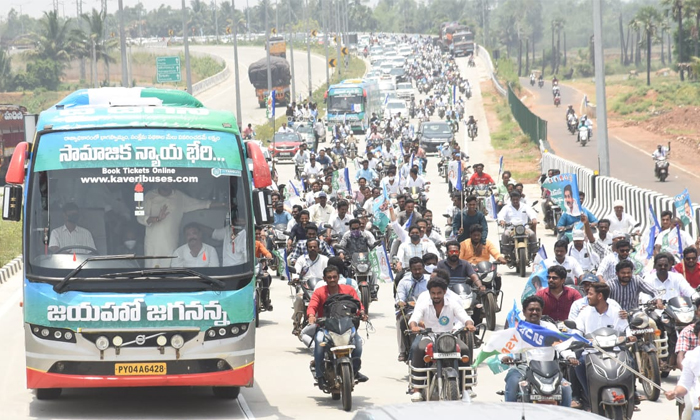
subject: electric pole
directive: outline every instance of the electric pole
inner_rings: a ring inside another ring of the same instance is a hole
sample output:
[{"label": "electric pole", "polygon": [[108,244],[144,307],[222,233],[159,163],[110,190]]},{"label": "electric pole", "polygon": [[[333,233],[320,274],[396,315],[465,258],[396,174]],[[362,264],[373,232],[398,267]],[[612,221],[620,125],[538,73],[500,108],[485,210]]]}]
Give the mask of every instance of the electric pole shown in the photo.
[{"label": "electric pole", "polygon": [[310,47],[311,45],[311,34],[309,26],[308,9],[308,0],[305,0],[304,5],[304,15],[305,27],[307,43],[307,57],[308,79],[308,89],[309,93],[308,96],[310,102],[312,97],[313,92],[312,83],[311,57],[311,51]]},{"label": "electric pole", "polygon": [[234,43],[234,73],[235,79],[236,101],[236,117],[239,129],[240,132],[243,124],[242,119],[241,97],[240,92],[240,84],[239,73],[237,41],[237,30],[238,22],[236,19],[235,8],[235,4],[234,0],[231,1],[232,9],[232,19]]},{"label": "electric pole", "polygon": [[602,26],[602,0],[593,0],[594,43],[595,70],[596,88],[596,119],[598,140],[599,172],[601,176],[610,176],[610,163],[608,142],[607,119],[605,88],[605,70],[603,49]]},{"label": "electric pole", "polygon": [[190,63],[189,46],[188,35],[187,12],[187,8],[184,0],[181,1],[182,7],[183,36],[185,55],[186,78],[187,90],[188,93],[192,94],[192,84]]},{"label": "electric pole", "polygon": [[292,102],[296,96],[295,83],[295,74],[294,57],[293,36],[292,25],[291,0],[288,0],[288,15],[289,19],[288,26],[288,30],[290,46],[291,77]]},{"label": "electric pole", "polygon": [[126,37],[124,25],[124,19],[123,0],[118,0],[119,14],[119,28],[121,60],[122,84],[123,87],[129,87],[130,85],[128,79],[127,54],[126,47]]}]

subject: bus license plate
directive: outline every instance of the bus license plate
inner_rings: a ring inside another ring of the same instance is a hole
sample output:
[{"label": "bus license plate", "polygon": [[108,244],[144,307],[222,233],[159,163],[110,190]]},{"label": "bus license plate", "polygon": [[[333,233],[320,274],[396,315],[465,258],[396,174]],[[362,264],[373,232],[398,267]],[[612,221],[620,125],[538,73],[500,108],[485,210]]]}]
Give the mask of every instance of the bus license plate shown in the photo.
[{"label": "bus license plate", "polygon": [[115,376],[130,376],[153,375],[165,375],[167,372],[167,363],[117,363],[115,366]]}]

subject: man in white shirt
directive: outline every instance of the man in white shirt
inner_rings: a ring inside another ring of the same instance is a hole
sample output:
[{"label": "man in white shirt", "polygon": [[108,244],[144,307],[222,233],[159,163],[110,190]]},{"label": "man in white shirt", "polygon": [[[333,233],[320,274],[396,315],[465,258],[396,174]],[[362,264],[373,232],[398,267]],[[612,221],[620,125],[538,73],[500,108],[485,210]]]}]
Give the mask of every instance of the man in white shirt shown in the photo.
[{"label": "man in white shirt", "polygon": [[[627,320],[620,317],[621,312],[619,308],[607,303],[610,293],[610,289],[608,285],[604,283],[595,283],[590,286],[587,294],[589,306],[583,308],[576,319],[577,329],[584,335],[595,331],[600,328],[609,327],[627,335],[629,341],[634,341],[636,338],[632,336]],[[581,384],[584,393],[588,396],[588,383],[586,374],[585,355],[584,351],[577,361],[572,362],[575,367],[576,374]]]},{"label": "man in white shirt", "polygon": [[644,281],[659,293],[655,296],[666,301],[678,296],[689,297],[694,300],[699,296],[695,290],[686,280],[682,274],[671,271],[672,263],[675,261],[672,255],[664,252],[657,254],[654,258],[654,271],[645,276]]},{"label": "man in white shirt", "polygon": [[[514,191],[510,193],[510,203],[505,205],[499,212],[497,218],[499,224],[505,228],[507,224],[514,225],[505,229],[502,236],[502,243],[507,246],[513,246],[513,241],[514,227],[520,225],[526,225],[526,231],[530,246],[530,253],[537,252],[537,241],[534,229],[537,223],[536,214],[530,207],[520,203],[521,196],[519,192]],[[532,230],[528,225],[532,226]]]},{"label": "man in white shirt", "polygon": [[307,250],[307,254],[300,256],[296,261],[294,268],[299,279],[306,278],[314,278],[323,279],[323,270],[327,267],[328,261],[328,257],[319,253],[319,244],[318,239],[310,239],[306,241]]},{"label": "man in white shirt", "polygon": [[239,265],[246,263],[248,261],[247,246],[246,232],[245,228],[237,232],[234,230],[233,234],[230,226],[224,226],[213,231],[211,235],[213,239],[222,241],[223,245],[223,266],[225,267]]},{"label": "man in white shirt", "polygon": [[567,272],[567,279],[576,284],[578,279],[583,275],[583,271],[580,265],[576,259],[567,255],[567,240],[558,240],[554,246],[554,257],[549,258],[544,261],[544,265],[548,268],[557,265],[559,265],[565,268]]},{"label": "man in white shirt", "polygon": [[186,243],[175,250],[174,254],[176,257],[171,265],[173,267],[219,267],[219,261],[217,252],[215,248],[207,244],[202,242],[202,232],[200,226],[195,223],[190,223],[183,228],[186,239]]},{"label": "man in white shirt", "polygon": [[585,242],[585,234],[579,230],[574,230],[572,235],[573,237],[573,242],[568,247],[567,256],[576,260],[580,264],[582,271],[592,271],[596,269],[600,263],[600,258],[597,253],[593,252],[589,244]]},{"label": "man in white shirt", "polygon": [[396,167],[392,165],[388,169],[387,176],[382,179],[381,184],[382,188],[385,189],[390,196],[393,194],[401,194],[402,186],[398,179],[396,177]]},{"label": "man in white shirt", "polygon": [[321,173],[323,169],[321,165],[317,163],[316,159],[316,155],[313,153],[311,153],[309,162],[306,163],[304,169],[304,173],[306,173],[306,175],[316,175]]},{"label": "man in white shirt", "polygon": [[[410,329],[415,333],[419,333],[424,329],[430,329],[434,332],[452,332],[455,322],[460,322],[465,325],[465,329],[474,332],[476,329],[472,320],[463,308],[463,304],[457,299],[446,297],[447,282],[437,277],[428,282],[427,288],[431,298],[429,301],[418,301],[409,322]],[[411,347],[411,361],[414,368],[423,368],[427,365],[424,359],[426,347],[433,341],[427,336],[417,335]],[[462,355],[468,354],[469,347],[457,337],[456,341]],[[412,389],[411,401],[420,401],[424,398],[419,389]],[[426,375],[415,372],[415,376],[419,377]],[[460,366],[464,364],[460,360]],[[462,383],[461,379],[458,383]]]},{"label": "man in white shirt", "polygon": [[72,246],[79,246],[97,250],[91,232],[77,225],[80,218],[78,206],[72,202],[65,204],[62,208],[64,221],[64,225],[54,229],[50,232],[49,249],[52,253],[64,248],[63,253],[89,254],[91,250],[83,248],[69,249],[65,247]]},{"label": "man in white shirt", "polygon": [[294,156],[293,159],[296,165],[304,165],[310,162],[310,154],[308,150],[307,151],[307,147],[306,143],[301,143],[298,150]]},{"label": "man in white shirt", "polygon": [[404,182],[404,187],[408,188],[415,187],[421,188],[427,192],[429,188],[430,182],[425,180],[423,177],[418,175],[418,168],[411,168],[409,175]]},{"label": "man in white shirt", "polygon": [[[545,321],[540,321],[544,307],[544,301],[540,296],[532,295],[523,300],[523,313],[527,322],[533,324],[539,325],[553,331],[559,331],[555,324]],[[507,364],[511,364],[516,360],[522,360],[523,358],[528,361],[552,361],[556,360],[556,350],[552,347],[543,347],[527,350],[526,352],[509,355],[504,354],[499,356],[501,363]],[[516,402],[519,389],[519,382],[525,379],[524,371],[515,367],[508,370],[505,379],[505,402]],[[567,407],[571,407],[572,395],[572,390],[569,382],[562,383],[562,406]]]},{"label": "man in white shirt", "polygon": [[338,237],[342,238],[344,234],[348,232],[349,228],[348,224],[352,218],[348,213],[349,203],[345,200],[339,200],[337,204],[337,212],[331,216],[328,223],[330,224],[333,231],[338,234]]},{"label": "man in white shirt", "polygon": [[310,221],[314,223],[321,228],[329,222],[331,215],[335,212],[332,206],[327,204],[327,194],[322,191],[318,191],[314,196],[317,201],[317,203],[309,207]]},{"label": "man in white shirt", "polygon": [[664,392],[668,400],[673,401],[677,398],[684,398],[685,408],[681,417],[684,420],[688,420],[695,419],[696,412],[693,408],[700,403],[700,399],[698,395],[698,379],[700,376],[700,346],[687,352],[683,364],[682,370],[676,386],[673,390]]},{"label": "man in white shirt", "polygon": [[[583,297],[573,302],[570,309],[568,319],[574,321],[575,321],[583,308],[589,306],[588,295],[588,291],[591,285],[600,283],[600,281],[593,273],[587,273],[578,281],[583,290]],[[606,302],[612,307],[616,307],[618,311],[622,311],[621,305],[613,299],[609,297]]]},{"label": "man in white shirt", "polygon": [[634,227],[637,223],[635,219],[628,213],[624,212],[624,202],[621,200],[616,200],[613,204],[614,211],[604,218],[610,221],[610,231],[614,232],[619,231],[627,233],[639,233],[639,227]]},{"label": "man in white shirt", "polygon": [[397,272],[401,270],[409,267],[409,260],[414,257],[422,257],[427,253],[439,254],[433,242],[428,239],[424,242],[422,239],[423,234],[418,226],[416,225],[410,227],[408,232],[410,240],[403,243],[398,248],[397,256],[398,261],[396,265]]},{"label": "man in white shirt", "polygon": [[[654,247],[655,253],[664,252],[668,252],[674,254],[682,254],[682,250],[694,244],[694,242],[690,234],[682,229],[682,221],[678,218],[672,218],[670,211],[665,211],[661,213],[661,222],[662,232],[657,235]],[[679,247],[679,237],[681,244]]]}]

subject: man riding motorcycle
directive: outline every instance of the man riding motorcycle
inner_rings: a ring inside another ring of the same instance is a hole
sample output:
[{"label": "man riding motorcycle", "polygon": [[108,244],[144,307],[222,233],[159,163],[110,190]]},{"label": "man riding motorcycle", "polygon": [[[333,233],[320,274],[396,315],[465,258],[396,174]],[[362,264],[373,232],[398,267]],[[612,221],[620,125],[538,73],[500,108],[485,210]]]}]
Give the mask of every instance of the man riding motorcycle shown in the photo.
[{"label": "man riding motorcycle", "polygon": [[408,357],[408,349],[404,340],[405,332],[408,328],[408,320],[404,315],[404,309],[408,303],[412,301],[416,302],[420,294],[427,291],[428,277],[425,273],[423,260],[419,257],[412,257],[409,261],[411,276],[402,278],[397,287],[396,298],[396,305],[398,308],[396,325],[397,329],[397,339],[399,350],[398,361],[405,362]]},{"label": "man riding motorcycle", "polygon": [[477,121],[475,120],[473,115],[470,115],[468,120],[466,124],[468,128],[470,125],[474,125],[473,126],[475,137],[478,136],[478,130]]},{"label": "man riding motorcycle", "polygon": [[[310,325],[315,324],[318,318],[323,316],[323,310],[324,304],[329,297],[336,294],[346,294],[351,296],[359,302],[359,297],[352,286],[344,285],[339,284],[339,271],[335,266],[329,265],[323,271],[323,278],[327,285],[315,290],[311,297],[307,311],[308,320]],[[324,366],[323,362],[325,342],[325,334],[324,330],[320,329],[316,333],[314,339],[314,353],[315,373],[319,388],[325,389]],[[362,339],[357,331],[353,340],[355,347],[352,351],[353,370],[355,373],[355,379],[359,382],[366,382],[369,378],[360,372],[361,365],[362,345]],[[360,304],[361,309],[360,316],[366,322],[367,316],[364,312],[364,307]]]},{"label": "man riding motorcycle", "polygon": [[521,196],[519,192],[515,191],[510,193],[510,203],[504,206],[498,214],[497,219],[499,224],[504,228],[507,224],[515,225],[508,228],[504,229],[502,236],[502,247],[501,252],[507,256],[514,245],[513,241],[514,227],[516,225],[529,225],[526,229],[530,248],[528,253],[533,254],[537,251],[537,242],[535,230],[537,221],[535,212],[529,207],[520,203]]}]

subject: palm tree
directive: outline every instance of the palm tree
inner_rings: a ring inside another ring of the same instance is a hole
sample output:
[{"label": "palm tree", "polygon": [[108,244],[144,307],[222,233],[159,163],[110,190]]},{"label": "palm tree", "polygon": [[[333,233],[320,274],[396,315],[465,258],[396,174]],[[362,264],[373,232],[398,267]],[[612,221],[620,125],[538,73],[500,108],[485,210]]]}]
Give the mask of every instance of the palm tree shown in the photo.
[{"label": "palm tree", "polygon": [[643,32],[646,42],[646,61],[647,83],[648,87],[650,84],[651,50],[654,37],[662,20],[662,16],[656,8],[652,6],[647,6],[639,9],[632,22],[631,23],[634,29]]},{"label": "palm tree", "polygon": [[11,69],[11,59],[9,55],[5,50],[0,48],[0,92],[3,92],[9,90],[11,83],[12,78]]},{"label": "palm tree", "polygon": [[[681,63],[683,59],[683,15],[683,11],[685,0],[662,0],[662,3],[667,10],[671,15],[677,19],[678,31],[678,63]],[[684,73],[682,69],[678,69],[680,70],[680,77],[681,81],[684,81]]]},{"label": "palm tree", "polygon": [[691,30],[691,35],[694,41],[694,56],[699,57],[700,37],[700,0],[686,0],[686,9],[689,15],[694,17],[694,24]]},{"label": "palm tree", "polygon": [[36,42],[36,49],[29,54],[40,60],[50,64],[51,74],[45,74],[44,80],[51,80],[51,86],[44,86],[50,89],[57,89],[64,70],[71,58],[72,52],[72,44],[70,34],[70,19],[60,22],[56,11],[45,12],[41,21],[42,31],[39,33],[32,33],[31,38]]},{"label": "palm tree", "polygon": [[75,48],[76,55],[90,59],[92,63],[91,68],[91,81],[94,87],[98,85],[97,64],[100,60],[104,62],[107,67],[111,63],[116,63],[115,59],[109,55],[109,50],[115,47],[118,40],[114,38],[108,40],[104,39],[106,14],[93,8],[90,14],[85,13],[80,17],[86,24],[87,28],[87,32],[80,30],[73,30],[71,35],[73,39]]}]

